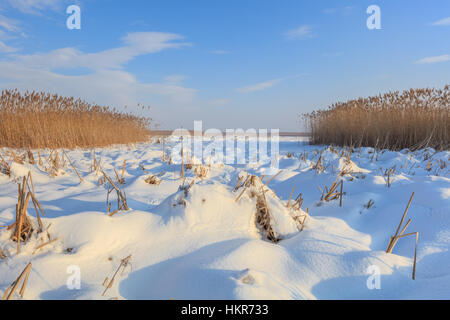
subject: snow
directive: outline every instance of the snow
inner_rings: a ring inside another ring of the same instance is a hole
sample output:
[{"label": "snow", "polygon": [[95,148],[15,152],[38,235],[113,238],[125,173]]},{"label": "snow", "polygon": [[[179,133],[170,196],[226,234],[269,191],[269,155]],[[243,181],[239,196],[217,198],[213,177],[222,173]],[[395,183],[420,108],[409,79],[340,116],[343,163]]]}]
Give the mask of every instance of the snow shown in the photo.
[{"label": "snow", "polygon": [[[280,141],[279,169],[270,167],[270,163],[230,165],[208,162],[206,178],[195,178],[195,183],[185,191],[186,187],[195,177],[194,169],[185,171],[186,179],[180,181],[180,165],[162,162],[162,144],[152,143],[96,149],[96,156],[105,172],[114,178],[114,167],[119,173],[126,159],[125,184],[120,187],[126,194],[129,209],[108,217],[106,201],[107,185],[97,183],[103,175],[92,171],[92,150],[74,150],[67,153],[83,178],[83,183],[68,164],[54,178],[44,171],[44,166],[13,163],[11,167],[12,177],[0,174],[0,227],[14,222],[18,179],[31,171],[37,198],[48,215],[42,220],[54,242],[34,252],[39,244],[48,241],[46,233],[34,234],[17,255],[15,242],[10,240],[11,230],[0,228],[0,248],[7,257],[0,261],[0,295],[15,280],[28,263],[33,262],[24,299],[233,299],[450,299],[450,151],[439,152],[429,149],[412,152],[375,151],[371,148],[355,149],[348,158],[348,150],[323,146],[312,146],[300,138],[282,137]],[[255,221],[257,198],[253,196],[264,187],[259,179],[236,201],[243,188],[234,191],[240,177],[266,175],[264,183],[279,171],[283,170],[264,188],[273,230],[282,239],[276,244],[268,240],[265,232]],[[400,238],[391,255],[385,252],[390,238],[395,232],[412,192],[416,192],[406,218],[412,220],[406,232],[419,232],[416,280],[412,280],[415,237]],[[324,186],[330,187],[343,169],[344,203],[339,207],[339,199],[328,202],[320,201]],[[130,255],[130,263],[103,296],[105,277],[111,278],[123,259]],[[80,269],[81,289],[70,289],[66,286],[73,265]],[[294,199],[301,191],[304,201],[301,210],[293,210],[286,207],[293,186],[295,186]],[[372,265],[380,271],[380,288],[370,290],[367,285]],[[158,185],[147,184],[144,179],[156,174],[162,182]],[[386,186],[385,170],[394,167],[390,188]],[[307,216],[303,231],[295,219],[296,215]],[[175,147],[177,139],[170,139],[165,143],[168,150]],[[36,223],[34,208],[29,204],[28,213]],[[113,191],[109,196],[114,211],[116,198]],[[45,163],[50,151],[40,150]],[[322,168],[313,168],[321,155]]]}]

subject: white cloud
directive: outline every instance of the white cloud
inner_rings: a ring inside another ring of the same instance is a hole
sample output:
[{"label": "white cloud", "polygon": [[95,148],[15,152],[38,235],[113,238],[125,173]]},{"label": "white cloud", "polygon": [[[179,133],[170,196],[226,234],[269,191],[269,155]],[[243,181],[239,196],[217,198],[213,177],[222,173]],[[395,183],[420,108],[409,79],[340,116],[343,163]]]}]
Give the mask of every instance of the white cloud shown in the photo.
[{"label": "white cloud", "polygon": [[182,75],[168,75],[170,76],[166,76],[164,79],[165,82],[171,84],[178,84],[180,83],[187,78],[186,76]]},{"label": "white cloud", "polygon": [[229,54],[229,51],[223,50],[213,50],[209,52],[213,54],[222,55]]},{"label": "white cloud", "polygon": [[[34,90],[51,92],[62,95],[80,97],[92,102],[114,106],[135,105],[139,102],[144,103],[149,103],[162,98],[174,103],[184,103],[194,100],[196,90],[184,87],[174,82],[152,83],[141,83],[130,73],[123,70],[125,63],[141,55],[158,52],[170,48],[177,48],[186,44],[174,41],[183,38],[178,35],[167,33],[148,32],[129,34],[123,39],[125,46],[92,53],[85,53],[74,48],[62,48],[45,53],[26,55],[15,55],[7,59],[0,60],[0,78],[2,88],[17,88],[23,90]],[[81,68],[90,70],[87,74],[79,75],[69,75],[62,73],[60,69],[77,71]]]},{"label": "white cloud", "polygon": [[430,64],[442,62],[450,61],[450,55],[446,54],[448,55],[437,56],[431,57],[427,57],[419,60],[414,63],[418,64]]},{"label": "white cloud", "polygon": [[5,41],[15,37],[16,32],[17,33],[21,33],[21,30],[19,26],[19,22],[16,20],[12,19],[0,14],[0,52],[5,53],[11,53],[17,51],[17,48],[15,48],[6,44]]},{"label": "white cloud", "polygon": [[17,49],[13,47],[7,45],[2,41],[0,39],[0,52],[3,53],[11,53],[17,51]]},{"label": "white cloud", "polygon": [[241,93],[249,93],[253,92],[260,91],[270,88],[276,85],[282,81],[295,79],[310,75],[307,73],[303,73],[299,74],[294,75],[281,78],[274,79],[252,85],[247,86],[236,89],[236,91],[240,92]]},{"label": "white cloud", "polygon": [[271,80],[244,87],[236,89],[238,92],[243,93],[248,93],[265,90],[278,84],[283,79],[275,79]]},{"label": "white cloud", "polygon": [[17,20],[9,18],[5,16],[0,14],[0,28],[2,28],[9,32],[20,32],[19,23]]},{"label": "white cloud", "polygon": [[38,14],[42,11],[47,9],[56,10],[61,8],[62,4],[67,3],[67,0],[8,0],[8,3],[14,8],[24,13],[29,14]]},{"label": "white cloud", "polygon": [[295,29],[292,29],[284,33],[285,37],[292,40],[295,39],[303,39],[315,37],[315,35],[312,31],[312,27],[307,25],[303,25]]},{"label": "white cloud", "polygon": [[48,53],[40,54],[23,55],[17,58],[22,63],[26,65],[39,66],[37,67],[47,69],[66,68],[87,68],[93,70],[113,69],[122,68],[124,64],[138,56],[158,52],[170,48],[178,48],[187,45],[187,43],[179,42],[173,42],[184,38],[178,35],[169,33],[149,32],[141,32],[137,33],[131,33],[122,39],[126,45],[121,47],[106,50],[95,53],[84,53],[74,48],[65,48],[54,50]]},{"label": "white cloud", "polygon": [[446,18],[440,20],[433,23],[432,24],[432,25],[437,26],[450,26],[450,17]]}]

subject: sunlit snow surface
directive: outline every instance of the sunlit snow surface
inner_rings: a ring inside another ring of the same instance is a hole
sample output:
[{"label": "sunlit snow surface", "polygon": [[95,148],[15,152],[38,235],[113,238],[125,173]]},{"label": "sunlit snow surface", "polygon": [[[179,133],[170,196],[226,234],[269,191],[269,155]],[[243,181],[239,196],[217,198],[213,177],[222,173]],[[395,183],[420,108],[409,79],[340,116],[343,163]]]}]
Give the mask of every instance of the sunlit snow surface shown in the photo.
[{"label": "sunlit snow surface", "polygon": [[[347,162],[341,155],[342,149],[308,145],[304,138],[280,138],[278,166],[283,171],[268,184],[271,191],[266,196],[273,218],[274,229],[284,238],[277,245],[266,240],[255,223],[255,200],[246,194],[235,203],[240,191],[233,192],[239,175],[245,172],[259,176],[266,175],[265,181],[280,170],[269,164],[223,165],[212,162],[207,178],[196,181],[184,199],[186,206],[178,204],[181,194],[180,165],[162,162],[162,144],[152,143],[96,149],[96,158],[109,176],[115,177],[114,168],[121,174],[122,163],[126,160],[125,184],[120,187],[125,191],[130,210],[108,217],[106,204],[107,186],[97,184],[102,175],[91,172],[93,150],[75,150],[67,153],[85,180],[83,184],[68,164],[54,179],[43,170],[50,151],[41,150],[44,166],[14,163],[11,167],[12,178],[0,174],[0,226],[9,225],[14,222],[17,191],[16,179],[31,171],[37,198],[47,213],[43,221],[52,237],[59,240],[32,254],[41,241],[36,235],[16,253],[16,243],[9,240],[12,231],[0,228],[0,246],[7,258],[0,261],[0,295],[11,284],[31,260],[32,267],[24,299],[224,299],[450,299],[450,152],[436,152],[430,149],[413,152],[381,152],[374,154],[371,148],[355,149],[347,168],[351,172],[344,177],[343,207],[339,207],[339,200],[320,202],[322,188],[330,187]],[[412,220],[406,232],[419,232],[416,280],[411,280],[415,237],[400,239],[391,255],[385,253],[390,236],[394,234],[412,192],[416,194],[406,217]],[[309,208],[309,216],[301,233],[284,208],[294,185],[294,198],[301,192],[304,198],[303,209]],[[123,257],[132,256],[129,266],[117,275],[114,283],[103,297],[105,277],[111,278]],[[69,290],[66,284],[70,276],[68,266],[79,266],[82,287],[78,290]],[[380,271],[380,289],[368,289],[368,267],[375,265]],[[149,185],[143,180],[152,174],[161,174],[161,185]],[[386,187],[385,170],[395,166],[391,188]],[[322,151],[323,172],[313,169]],[[177,144],[174,140],[165,142],[168,153]],[[194,178],[193,170],[186,170],[186,184]],[[35,222],[35,209],[29,204],[28,213]],[[114,210],[116,198],[114,191],[110,196]],[[365,207],[370,200],[374,203],[369,209]]]}]

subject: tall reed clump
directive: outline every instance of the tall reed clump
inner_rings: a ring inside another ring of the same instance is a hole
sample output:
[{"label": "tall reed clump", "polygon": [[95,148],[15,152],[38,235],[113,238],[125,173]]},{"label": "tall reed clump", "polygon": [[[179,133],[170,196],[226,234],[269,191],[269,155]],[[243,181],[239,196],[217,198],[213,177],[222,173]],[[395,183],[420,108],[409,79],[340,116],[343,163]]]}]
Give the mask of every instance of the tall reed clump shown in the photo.
[{"label": "tall reed clump", "polygon": [[431,147],[441,150],[450,148],[450,86],[448,85],[443,89],[412,89],[402,92],[391,92],[373,97],[357,99],[333,104],[326,110],[317,111],[303,115],[311,131],[311,143],[316,144],[332,144],[340,146],[347,146],[385,148],[396,150],[405,148],[416,149],[427,147]]},{"label": "tall reed clump", "polygon": [[133,143],[147,140],[150,133],[149,128],[151,119],[118,112],[98,105],[92,105],[84,101],[70,97],[63,97],[41,92],[27,92],[23,94],[16,90],[7,90],[1,92],[0,101],[0,147],[23,148],[64,148],[87,147],[99,147],[114,144],[122,144]]}]

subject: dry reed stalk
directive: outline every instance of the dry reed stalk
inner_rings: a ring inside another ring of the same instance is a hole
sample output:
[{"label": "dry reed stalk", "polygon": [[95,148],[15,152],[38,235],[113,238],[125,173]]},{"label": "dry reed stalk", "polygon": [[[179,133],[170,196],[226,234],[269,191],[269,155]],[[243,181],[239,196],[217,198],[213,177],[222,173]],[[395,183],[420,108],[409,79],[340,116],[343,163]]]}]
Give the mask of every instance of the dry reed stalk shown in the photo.
[{"label": "dry reed stalk", "polygon": [[[343,181],[338,182],[339,178],[339,174],[335,181],[331,186],[329,190],[328,191],[328,187],[326,185],[322,193],[321,200],[322,201],[326,201],[326,202],[334,200],[342,197],[342,193],[340,192],[336,192],[338,187],[338,186],[343,184]],[[342,191],[342,186],[341,189]]]},{"label": "dry reed stalk", "polygon": [[0,153],[0,173],[2,173],[10,177],[11,175],[11,170],[10,166],[6,161]]},{"label": "dry reed stalk", "polygon": [[23,165],[24,163],[25,157],[21,156],[17,156],[15,152],[13,150],[9,150],[10,155],[13,160],[13,162],[15,162]]},{"label": "dry reed stalk", "polygon": [[414,232],[406,234],[397,236],[396,238],[398,239],[414,235],[416,236],[415,246],[414,255],[413,266],[412,279],[415,280],[416,267],[417,253],[417,249],[419,236],[419,232]]},{"label": "dry reed stalk", "polygon": [[290,203],[295,189],[295,185],[294,187],[293,185],[292,190],[290,194],[289,199],[286,206],[288,208],[290,207]]},{"label": "dry reed stalk", "polygon": [[182,143],[181,152],[181,166],[180,179],[184,179],[184,152],[183,141],[183,137],[181,137],[181,145]]},{"label": "dry reed stalk", "polygon": [[[44,217],[46,214],[39,202],[36,198],[35,195],[34,186],[32,178],[31,171],[29,171],[27,178],[27,185],[35,210],[39,228],[37,232],[37,233],[41,233],[43,229],[43,225],[40,216],[41,215]],[[30,181],[31,187],[31,189],[28,183],[28,181]]]},{"label": "dry reed stalk", "polygon": [[113,169],[115,174],[117,184],[119,185],[123,183],[122,182],[118,174],[116,169],[115,168]]},{"label": "dry reed stalk", "polygon": [[35,248],[32,254],[34,255],[37,251],[46,246],[52,243],[53,243],[59,239],[57,238],[54,239],[49,241],[45,243],[41,244]]},{"label": "dry reed stalk", "polygon": [[[34,184],[32,178],[31,171],[29,171],[27,177],[27,185],[29,190],[31,191],[32,191],[33,195],[35,193]],[[30,189],[29,184],[28,186],[28,181],[30,181],[31,186],[31,190]]]},{"label": "dry reed stalk", "polygon": [[81,176],[78,171],[73,164],[70,158],[64,150],[63,151],[63,152],[65,156],[69,162],[69,163],[76,173],[80,180],[80,182],[83,182],[84,181],[82,177]]},{"label": "dry reed stalk", "polygon": [[[392,253],[392,251],[396,244],[398,240],[399,233],[412,201],[415,194],[414,192],[413,192],[406,207],[402,217],[394,235],[395,236],[392,236],[389,242],[388,246],[386,250],[386,253]],[[406,230],[406,228],[409,224],[410,220],[403,229],[402,231]]]},{"label": "dry reed stalk", "polygon": [[38,149],[38,160],[39,158],[38,163],[40,167],[41,165],[42,167],[43,163],[41,156],[40,149]]},{"label": "dry reed stalk", "polygon": [[300,232],[302,232],[304,228],[305,224],[306,221],[309,214],[309,210],[310,209],[306,208],[306,214],[302,223],[301,226]]},{"label": "dry reed stalk", "polygon": [[247,189],[249,187],[246,185],[244,185],[244,189],[242,191],[235,200],[235,202],[238,202],[239,200]]},{"label": "dry reed stalk", "polygon": [[118,213],[119,211],[120,210],[116,210],[112,212],[110,212],[110,205],[108,208],[108,212],[109,212],[108,216],[111,217]]},{"label": "dry reed stalk", "polygon": [[162,161],[165,162],[165,138],[163,138],[163,148]]},{"label": "dry reed stalk", "polygon": [[240,175],[239,178],[234,188],[233,187],[233,192],[239,189],[241,185],[241,183],[243,179],[242,175],[241,177]]},{"label": "dry reed stalk", "polygon": [[304,200],[302,196],[302,193],[299,193],[297,197],[295,199],[293,203],[290,207],[291,208],[296,210],[300,210]]},{"label": "dry reed stalk", "polygon": [[419,237],[419,232],[416,232],[416,237],[415,250],[414,255],[413,270],[412,279],[415,280],[416,268],[417,253],[417,249]]},{"label": "dry reed stalk", "polygon": [[30,270],[31,272],[32,263],[30,262],[25,268],[19,276],[6,290],[3,295],[2,300],[12,300],[13,297],[15,292],[19,286],[23,278],[25,278],[22,284],[21,288],[19,292],[19,295],[22,300],[24,293],[28,281]]},{"label": "dry reed stalk", "polygon": [[266,182],[265,182],[263,186],[267,186],[268,184],[269,183],[280,174],[281,174],[283,170],[280,170],[278,173],[273,176]]},{"label": "dry reed stalk", "polygon": [[415,193],[413,192],[408,203],[398,227],[397,228],[395,235],[390,237],[390,240],[387,248],[386,253],[392,253],[393,250],[395,246],[399,239],[410,236],[415,235],[416,237],[413,266],[412,279],[415,280],[416,267],[417,253],[417,249],[419,237],[419,232],[413,232],[405,234],[404,233],[411,222],[410,218],[403,227],[402,229],[402,226],[409,208],[410,206]]},{"label": "dry reed stalk", "polygon": [[121,260],[121,262],[119,266],[113,275],[110,281],[108,281],[108,277],[106,277],[103,283],[104,287],[105,285],[105,290],[103,291],[102,296],[104,296],[107,291],[107,290],[111,288],[114,282],[116,276],[121,268],[123,268],[122,271],[122,273],[129,264],[131,259],[131,255],[129,255],[129,256]]},{"label": "dry reed stalk", "polygon": [[48,165],[49,166],[45,168],[46,171],[50,176],[55,177],[56,177],[61,167],[61,163],[59,158],[58,151],[54,149],[53,148],[47,160]]},{"label": "dry reed stalk", "polygon": [[30,165],[31,164],[35,164],[35,162],[33,154],[30,148],[28,147],[27,153]]},{"label": "dry reed stalk", "polygon": [[27,215],[27,208],[29,200],[32,194],[31,192],[26,193],[27,180],[26,177],[23,177],[23,182],[18,184],[18,202],[16,205],[16,220],[12,225],[8,227],[8,230],[15,228],[15,229],[11,236],[11,240],[16,241],[17,243],[17,254],[21,253],[20,252],[20,242],[24,242],[28,240],[31,235],[33,231],[33,227]]},{"label": "dry reed stalk", "polygon": [[318,159],[316,163],[312,168],[312,169],[316,170],[317,173],[319,173],[324,170],[324,167],[322,163],[322,158],[323,152],[326,150],[322,150]]},{"label": "dry reed stalk", "polygon": [[122,168],[121,176],[120,180],[121,178],[121,181],[125,182],[124,176],[125,172],[126,164],[126,160],[124,160]]},{"label": "dry reed stalk", "polygon": [[[387,169],[384,172],[383,178],[384,178],[386,185],[388,188],[392,185],[393,181],[391,178],[392,175],[395,174],[395,165],[394,167]],[[381,168],[380,170],[382,170]]]},{"label": "dry reed stalk", "polygon": [[104,171],[101,171],[104,177],[115,190],[117,194],[118,207],[118,211],[123,210],[127,211],[129,209],[127,205],[126,196],[114,183],[109,176],[108,177]]},{"label": "dry reed stalk", "polygon": [[260,195],[257,197],[256,210],[257,208],[256,215],[256,221],[266,233],[266,238],[274,243],[278,243],[281,239],[276,236],[276,234],[271,225],[271,218],[265,194],[264,186],[262,186]]}]

